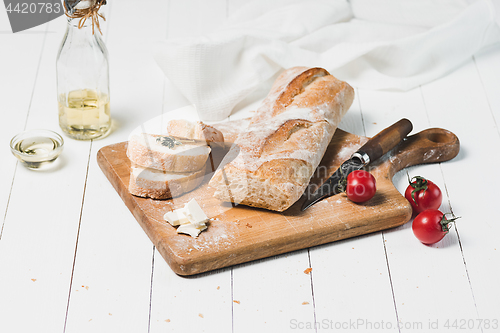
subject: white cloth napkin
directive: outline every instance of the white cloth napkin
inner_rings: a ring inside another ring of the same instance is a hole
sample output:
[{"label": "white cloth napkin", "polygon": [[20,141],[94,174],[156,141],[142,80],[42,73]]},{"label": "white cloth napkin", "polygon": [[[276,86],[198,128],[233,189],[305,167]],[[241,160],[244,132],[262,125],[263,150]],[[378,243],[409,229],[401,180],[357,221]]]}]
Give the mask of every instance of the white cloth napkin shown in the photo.
[{"label": "white cloth napkin", "polygon": [[479,50],[500,40],[500,29],[495,20],[495,8],[489,0],[470,1],[462,0],[329,0],[255,0],[242,8],[228,19],[222,27],[211,33],[194,38],[164,41],[159,46],[154,58],[165,74],[197,109],[201,119],[209,121],[220,120],[230,115],[235,105],[262,83],[286,68],[297,66],[323,67],[338,78],[358,87],[369,89],[385,89],[408,90],[447,74],[461,65]]}]

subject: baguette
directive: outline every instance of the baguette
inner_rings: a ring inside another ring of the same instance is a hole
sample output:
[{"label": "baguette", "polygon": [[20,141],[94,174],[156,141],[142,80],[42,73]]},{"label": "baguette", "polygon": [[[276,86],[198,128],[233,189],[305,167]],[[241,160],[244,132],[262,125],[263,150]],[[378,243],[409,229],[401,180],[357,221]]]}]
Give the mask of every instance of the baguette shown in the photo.
[{"label": "baguette", "polygon": [[284,211],[300,198],[325,152],[340,121],[351,105],[354,98],[354,90],[347,83],[337,79],[321,68],[294,67],[283,72],[275,82],[269,94],[252,118],[248,127],[236,139],[234,149],[239,149],[239,153],[229,151],[228,156],[238,154],[235,159],[216,171],[209,185],[215,188],[214,196],[220,200],[277,211]]},{"label": "baguette", "polygon": [[242,132],[246,130],[246,129],[250,123],[250,118],[243,118],[245,119],[234,120],[223,122],[217,123],[212,126],[223,134],[224,142],[229,143],[234,143],[238,137]]},{"label": "baguette", "polygon": [[131,169],[129,185],[128,189],[131,194],[142,197],[156,199],[168,199],[179,196],[194,189],[202,183],[205,173],[205,168],[194,172],[184,173],[175,173],[146,168],[140,166],[132,165]]}]

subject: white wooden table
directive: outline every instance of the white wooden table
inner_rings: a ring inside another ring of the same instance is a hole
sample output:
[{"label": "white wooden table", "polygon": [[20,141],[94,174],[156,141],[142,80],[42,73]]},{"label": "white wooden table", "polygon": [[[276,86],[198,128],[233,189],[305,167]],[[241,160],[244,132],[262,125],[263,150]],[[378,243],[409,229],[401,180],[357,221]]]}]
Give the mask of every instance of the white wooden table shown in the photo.
[{"label": "white wooden table", "polygon": [[[188,278],[178,276],[170,270],[96,164],[96,153],[101,147],[126,140],[129,133],[143,122],[188,103],[164,76],[150,55],[154,42],[165,38],[191,36],[206,32],[219,26],[244,0],[199,0],[143,1],[122,0],[108,2],[104,36],[110,53],[113,132],[105,139],[85,142],[67,139],[57,170],[42,172],[30,171],[19,164],[9,151],[9,140],[23,129],[44,128],[58,131],[55,79],[55,58],[66,24],[64,17],[21,33],[11,34],[6,12],[0,9],[0,94],[2,118],[0,125],[0,217],[0,332],[294,332],[366,331],[403,332],[500,332],[500,223],[497,217],[500,155],[500,44],[477,54],[448,76],[408,92],[381,92],[356,89],[356,100],[339,128],[360,135],[371,136],[404,116],[413,122],[415,132],[431,127],[447,128],[457,134],[461,141],[461,153],[451,162],[409,168],[410,175],[422,175],[436,182],[445,195],[441,209],[462,217],[444,240],[433,246],[423,246],[413,235],[410,222],[399,228],[299,251]],[[407,184],[406,173],[401,172],[393,179],[398,189],[403,192]],[[313,268],[310,274],[303,273],[307,267]]]}]

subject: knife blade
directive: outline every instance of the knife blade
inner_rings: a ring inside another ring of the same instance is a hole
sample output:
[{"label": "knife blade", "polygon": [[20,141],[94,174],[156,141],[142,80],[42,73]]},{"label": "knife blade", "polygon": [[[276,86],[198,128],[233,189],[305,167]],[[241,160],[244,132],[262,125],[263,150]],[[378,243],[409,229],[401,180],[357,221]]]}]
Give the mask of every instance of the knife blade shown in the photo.
[{"label": "knife blade", "polygon": [[350,173],[356,170],[361,170],[369,164],[384,155],[393,148],[407,136],[413,128],[412,124],[408,119],[404,118],[383,130],[369,140],[336,170],[312,195],[308,196],[302,205],[301,212],[323,199],[341,192],[340,183],[347,178]]}]

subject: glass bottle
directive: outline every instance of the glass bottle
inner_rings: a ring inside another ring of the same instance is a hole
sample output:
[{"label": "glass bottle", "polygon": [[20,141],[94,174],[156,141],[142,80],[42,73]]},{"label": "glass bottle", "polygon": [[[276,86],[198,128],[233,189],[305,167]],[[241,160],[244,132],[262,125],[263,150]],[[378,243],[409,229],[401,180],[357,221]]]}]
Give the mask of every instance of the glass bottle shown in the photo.
[{"label": "glass bottle", "polygon": [[90,19],[80,28],[78,26],[80,19],[74,18],[68,18],[67,28],[59,50],[56,63],[59,118],[59,124],[64,133],[73,139],[85,140],[97,138],[106,134],[111,126],[109,87],[109,66],[107,49],[97,28],[93,34],[92,23]]}]

